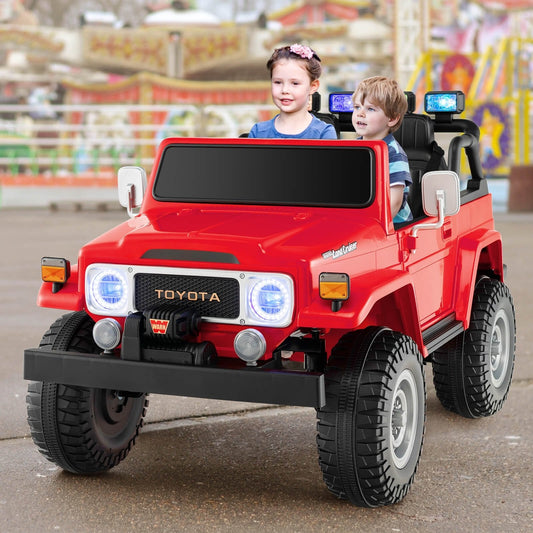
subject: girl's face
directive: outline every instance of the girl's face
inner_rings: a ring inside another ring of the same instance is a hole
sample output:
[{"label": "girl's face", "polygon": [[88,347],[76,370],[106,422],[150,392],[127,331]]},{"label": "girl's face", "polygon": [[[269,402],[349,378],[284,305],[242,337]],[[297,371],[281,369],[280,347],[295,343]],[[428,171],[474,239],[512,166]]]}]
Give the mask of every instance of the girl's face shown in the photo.
[{"label": "girl's face", "polygon": [[315,92],[319,86],[319,80],[311,81],[305,65],[301,61],[288,59],[277,62],[273,68],[271,81],[272,87],[272,96],[274,104],[284,113],[292,113],[303,109],[307,109],[309,104],[309,96]]},{"label": "girl's face", "polygon": [[352,117],[352,122],[356,132],[364,140],[380,140],[387,136],[392,126],[397,123],[398,118],[392,119],[386,116],[382,109],[367,98],[365,100],[364,105],[357,97],[354,101],[354,109]]}]

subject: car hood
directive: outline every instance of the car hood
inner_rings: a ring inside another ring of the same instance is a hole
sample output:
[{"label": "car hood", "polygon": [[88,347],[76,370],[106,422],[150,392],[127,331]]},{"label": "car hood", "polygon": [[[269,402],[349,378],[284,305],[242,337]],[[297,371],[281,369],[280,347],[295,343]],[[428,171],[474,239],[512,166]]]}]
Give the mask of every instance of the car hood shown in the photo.
[{"label": "car hood", "polygon": [[[371,225],[360,226],[354,218],[354,210],[317,208],[311,209],[262,207],[257,208],[220,206],[216,208],[188,208],[156,215],[141,215],[128,221],[93,241],[89,247],[98,248],[99,254],[106,253],[120,257],[122,262],[134,262],[141,259],[154,259],[230,263],[256,267],[271,263],[280,266],[280,261],[310,261],[327,257],[339,250],[349,250],[356,247],[355,236],[361,237],[362,232],[366,233],[365,243],[373,230]],[[197,255],[177,252],[202,252]],[[338,217],[333,224],[332,217]]]}]

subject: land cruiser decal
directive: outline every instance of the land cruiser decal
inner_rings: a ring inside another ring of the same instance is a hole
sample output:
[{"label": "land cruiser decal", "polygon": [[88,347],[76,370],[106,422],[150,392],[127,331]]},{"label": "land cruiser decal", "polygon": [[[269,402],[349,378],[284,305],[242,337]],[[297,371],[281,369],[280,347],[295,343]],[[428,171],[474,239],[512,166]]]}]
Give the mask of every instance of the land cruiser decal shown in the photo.
[{"label": "land cruiser decal", "polygon": [[357,241],[355,241],[342,246],[340,248],[322,253],[322,257],[325,259],[336,259],[343,256],[356,250],[357,246]]}]

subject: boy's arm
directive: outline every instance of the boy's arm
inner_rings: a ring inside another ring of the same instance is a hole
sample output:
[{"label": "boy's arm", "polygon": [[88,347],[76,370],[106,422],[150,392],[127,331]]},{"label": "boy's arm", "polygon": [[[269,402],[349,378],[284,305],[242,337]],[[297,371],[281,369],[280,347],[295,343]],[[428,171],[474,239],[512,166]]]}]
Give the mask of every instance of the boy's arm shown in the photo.
[{"label": "boy's arm", "polygon": [[399,211],[401,207],[403,202],[404,188],[404,183],[391,184],[390,190],[391,210],[392,218],[394,218]]}]

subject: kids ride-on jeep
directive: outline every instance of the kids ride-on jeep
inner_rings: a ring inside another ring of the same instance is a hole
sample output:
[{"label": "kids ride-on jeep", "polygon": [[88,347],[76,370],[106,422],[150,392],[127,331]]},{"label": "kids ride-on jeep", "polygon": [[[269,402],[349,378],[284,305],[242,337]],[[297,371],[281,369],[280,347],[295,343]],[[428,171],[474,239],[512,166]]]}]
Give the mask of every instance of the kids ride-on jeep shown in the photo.
[{"label": "kids ride-on jeep", "polygon": [[[453,115],[461,112],[462,92],[426,94],[426,114],[409,113],[397,134],[409,155],[414,182],[409,196],[415,219],[395,228],[390,213],[388,152],[383,141],[166,138],[161,144],[149,180],[138,166],[122,168],[118,176],[119,199],[131,218],[82,247],[75,265],[64,258],[44,257],[38,305],[69,311],[51,325],[38,348],[24,350],[24,377],[30,381],[27,398],[28,419],[33,439],[45,457],[67,471],[84,474],[104,471],[117,465],[131,450],[145,414],[148,393],[314,407],[318,413],[318,458],[326,485],[333,495],[370,508],[400,501],[410,489],[419,462],[424,434],[426,396],[423,363],[432,362],[435,388],[444,407],[471,419],[491,415],[502,407],[511,382],[515,345],[515,322],[512,298],[504,282],[501,235],[494,229],[491,198],[479,162],[477,125]],[[349,113],[338,94],[330,117],[340,132],[349,128]],[[453,132],[445,170],[433,132]],[[472,174],[461,191],[458,176],[460,154],[464,149]]]}]

